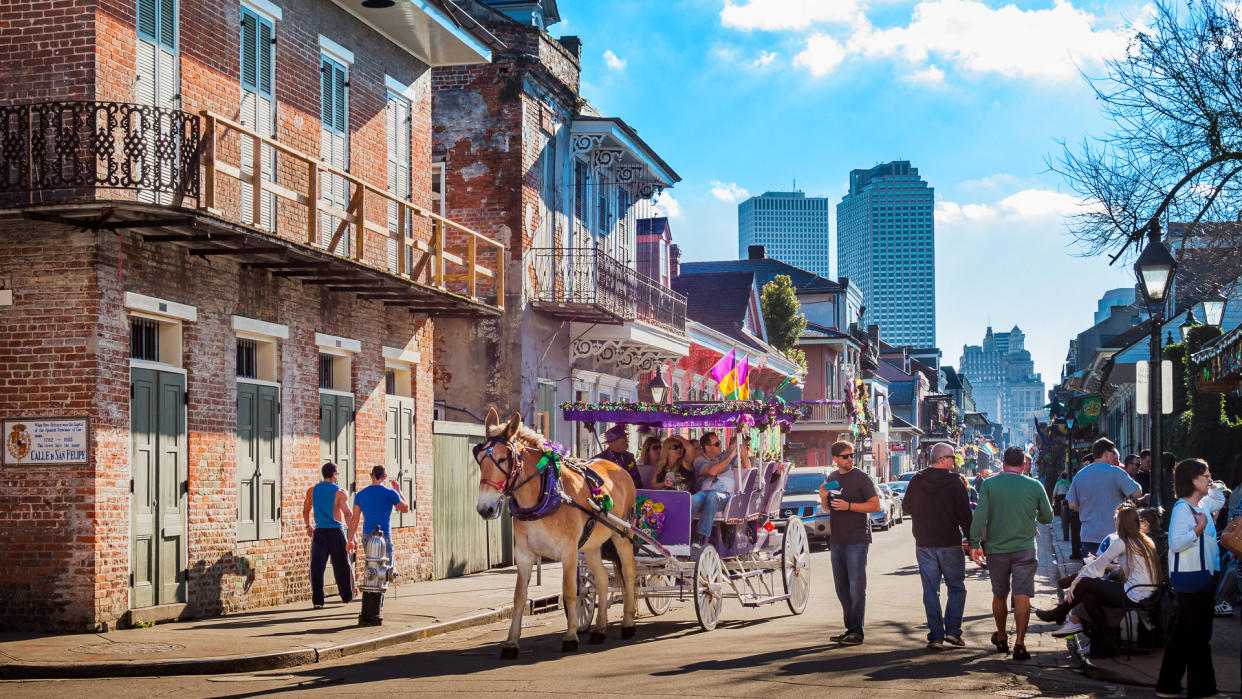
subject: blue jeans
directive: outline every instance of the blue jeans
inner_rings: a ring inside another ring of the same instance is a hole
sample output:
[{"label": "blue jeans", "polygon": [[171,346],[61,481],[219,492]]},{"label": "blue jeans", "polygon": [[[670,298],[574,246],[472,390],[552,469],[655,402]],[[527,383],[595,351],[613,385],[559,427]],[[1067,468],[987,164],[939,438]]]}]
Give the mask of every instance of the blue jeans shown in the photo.
[{"label": "blue jeans", "polygon": [[[728,495],[724,492],[713,490],[706,490],[693,494],[691,502],[692,506],[691,519],[698,517],[698,521],[695,532],[704,537],[710,535],[714,516],[727,501]],[[701,510],[701,518],[699,515]]]},{"label": "blue jeans", "polygon": [[831,548],[831,563],[837,596],[842,606],[845,630],[849,633],[863,634],[866,594],[866,568],[869,544],[834,545]]},{"label": "blue jeans", "polygon": [[[964,583],[965,565],[965,554],[960,546],[948,547],[916,547],[915,552],[922,584],[924,605],[929,630],[928,640],[943,639],[947,636],[961,636],[966,590]],[[948,593],[946,605],[942,616],[940,605],[940,583],[943,576]]]}]

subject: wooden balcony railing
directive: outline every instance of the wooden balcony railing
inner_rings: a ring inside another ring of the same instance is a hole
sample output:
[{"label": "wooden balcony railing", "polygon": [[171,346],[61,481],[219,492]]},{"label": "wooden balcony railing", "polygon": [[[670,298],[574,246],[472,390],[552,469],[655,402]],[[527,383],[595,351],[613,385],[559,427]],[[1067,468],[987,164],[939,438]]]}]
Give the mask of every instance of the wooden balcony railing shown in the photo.
[{"label": "wooden balcony railing", "polygon": [[[305,228],[304,244],[310,247],[320,246],[362,264],[379,267],[370,242],[392,240],[395,244],[395,274],[417,281],[426,272],[430,286],[478,300],[481,279],[493,280],[497,308],[503,310],[505,245],[361,180],[359,177],[256,132],[224,116],[206,110],[201,113],[204,124],[203,172],[201,207],[213,213],[228,215],[219,209],[220,174],[247,185],[252,199],[243,209],[251,218],[243,224],[263,228],[265,193],[270,193],[302,209]],[[242,148],[227,148],[234,162],[224,162],[221,136],[228,131],[236,132],[240,138],[249,140],[249,153],[258,154],[269,148],[288,160],[273,168],[274,177],[263,177],[262,168],[242,168]],[[326,177],[339,178],[346,188],[347,207],[341,208],[323,197],[322,184]],[[431,226],[429,241],[419,240],[411,230],[420,219]],[[321,240],[323,216],[329,216],[335,224],[330,240]],[[350,232],[351,244],[342,249],[341,244]],[[395,227],[379,223],[395,218]]]},{"label": "wooden balcony railing", "polygon": [[828,403],[808,403],[801,406],[804,416],[799,420],[799,424],[805,423],[826,424],[849,424],[852,419],[848,406],[840,402],[832,402]]}]

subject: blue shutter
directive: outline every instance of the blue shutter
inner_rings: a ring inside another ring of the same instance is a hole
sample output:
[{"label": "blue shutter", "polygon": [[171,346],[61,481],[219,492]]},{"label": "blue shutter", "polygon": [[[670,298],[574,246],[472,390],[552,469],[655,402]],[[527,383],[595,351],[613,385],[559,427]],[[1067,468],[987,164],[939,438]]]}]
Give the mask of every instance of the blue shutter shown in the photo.
[{"label": "blue shutter", "polygon": [[241,27],[241,79],[243,88],[258,92],[257,81],[257,66],[258,60],[256,55],[257,41],[257,30],[258,20],[256,16],[243,9]]},{"label": "blue shutter", "polygon": [[333,128],[339,133],[345,133],[346,113],[346,101],[345,97],[346,81],[345,69],[338,64],[333,64]]},{"label": "blue shutter", "polygon": [[258,29],[258,44],[256,51],[258,58],[258,88],[261,93],[268,96],[272,96],[272,80],[274,41],[274,28],[270,22],[260,19]]},{"label": "blue shutter", "polygon": [[176,51],[176,0],[160,0],[159,9],[159,20],[160,34],[158,39],[159,43],[171,51]]},{"label": "blue shutter", "polygon": [[333,71],[332,62],[325,57],[321,57],[321,122],[324,127],[331,129],[333,109],[332,102]]},{"label": "blue shutter", "polygon": [[154,43],[157,39],[156,35],[157,27],[157,13],[156,0],[137,0],[136,12],[137,16],[136,20],[138,34]]}]

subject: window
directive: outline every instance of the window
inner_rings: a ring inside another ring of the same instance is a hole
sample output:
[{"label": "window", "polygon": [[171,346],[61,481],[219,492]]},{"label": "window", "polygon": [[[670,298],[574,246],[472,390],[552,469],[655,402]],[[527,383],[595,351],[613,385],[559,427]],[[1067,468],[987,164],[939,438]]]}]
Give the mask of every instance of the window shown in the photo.
[{"label": "window", "polygon": [[320,463],[330,461],[336,464],[341,474],[341,486],[350,493],[355,490],[356,477],[355,448],[355,405],[352,390],[352,356],[361,350],[361,344],[358,340],[317,333],[314,337],[319,348],[318,369],[319,376],[320,446]]},{"label": "window", "polygon": [[446,192],[445,169],[446,165],[444,162],[432,163],[431,185],[432,197],[432,209],[442,217],[447,216],[446,209]]},{"label": "window", "polygon": [[150,361],[159,361],[159,321],[142,317],[132,317],[131,322],[130,358]]},{"label": "window", "polygon": [[[348,69],[344,63],[325,52],[320,55],[321,116],[320,157],[323,162],[342,170],[349,170],[348,135]],[[349,187],[345,179],[338,175],[326,174],[321,179],[321,194],[332,206],[343,210],[348,208]],[[340,223],[339,219],[324,212],[321,216],[320,245],[325,248],[330,244]],[[351,227],[347,227],[333,251],[337,255],[346,255],[351,248]],[[321,37],[321,49],[325,43],[325,38]]]},{"label": "window", "polygon": [[[395,92],[390,88],[388,92],[385,119],[387,154],[387,178],[388,193],[398,200],[409,201],[411,194],[410,160],[411,156],[411,102],[402,95]],[[405,248],[406,259],[399,264],[398,256],[399,242],[396,236],[404,229],[406,237],[410,234],[410,211],[404,212],[405,222],[398,221],[399,210],[395,201],[386,202],[389,237],[386,242],[389,271],[394,273],[411,270],[413,249]]]},{"label": "window", "polygon": [[574,160],[575,215],[580,223],[585,227],[587,220],[587,195],[588,173],[587,164],[581,160]]},{"label": "window", "polygon": [[257,379],[257,344],[255,340],[243,339],[237,340],[237,369],[236,374],[238,378]]}]

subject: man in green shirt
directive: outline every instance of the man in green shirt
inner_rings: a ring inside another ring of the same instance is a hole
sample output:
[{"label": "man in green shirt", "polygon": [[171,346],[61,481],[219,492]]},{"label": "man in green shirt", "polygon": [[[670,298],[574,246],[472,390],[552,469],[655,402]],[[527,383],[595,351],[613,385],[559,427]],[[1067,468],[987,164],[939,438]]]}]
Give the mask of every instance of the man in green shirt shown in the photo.
[{"label": "man in green shirt", "polygon": [[1008,652],[1007,623],[1007,600],[1012,590],[1016,633],[1013,655],[1014,660],[1027,660],[1030,656],[1024,644],[1030,613],[1030,599],[1033,595],[1037,558],[1035,548],[1037,523],[1050,524],[1054,517],[1044,487],[1035,479],[1022,475],[1025,455],[1020,447],[1009,447],[1003,455],[1003,472],[984,481],[970,531],[971,557],[977,563],[983,566],[985,550],[993,594],[992,608],[997,630],[991,638],[998,652]]}]

